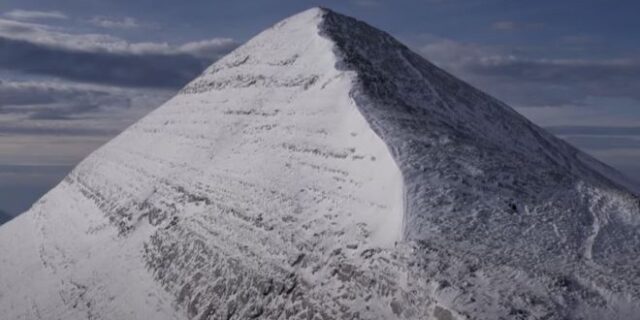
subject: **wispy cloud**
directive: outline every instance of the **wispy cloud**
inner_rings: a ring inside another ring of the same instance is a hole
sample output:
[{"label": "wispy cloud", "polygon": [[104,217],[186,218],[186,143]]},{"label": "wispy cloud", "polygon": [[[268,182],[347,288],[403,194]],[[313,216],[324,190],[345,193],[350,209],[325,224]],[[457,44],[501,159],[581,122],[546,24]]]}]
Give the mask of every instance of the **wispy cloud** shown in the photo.
[{"label": "wispy cloud", "polygon": [[4,81],[0,80],[0,96],[3,98],[0,102],[0,113],[7,112],[7,107],[12,107],[16,110],[22,106],[42,105],[65,101],[83,96],[91,98],[108,95],[108,92],[95,89],[84,86],[57,82],[35,81]]},{"label": "wispy cloud", "polygon": [[6,13],[3,15],[9,18],[19,20],[27,20],[48,19],[68,19],[67,15],[59,11],[42,11],[24,10],[16,9],[18,10],[13,10]]},{"label": "wispy cloud", "polygon": [[521,50],[502,46],[490,46],[433,37],[417,48],[427,59],[499,97],[519,106],[552,106],[585,105],[592,97],[625,98],[640,102],[640,60],[627,58],[593,59],[563,59],[533,58]]},{"label": "wispy cloud", "polygon": [[165,42],[131,42],[112,35],[96,33],[86,33],[82,34],[66,32],[62,29],[41,24],[0,19],[0,37],[15,40],[21,40],[30,43],[72,51],[78,51],[123,54],[168,54],[194,53],[184,48],[197,48],[205,43],[208,47],[208,52],[213,53],[208,57],[217,58],[222,53],[226,53],[236,47],[239,43],[229,38],[216,38],[177,45],[171,45]]},{"label": "wispy cloud", "polygon": [[100,27],[110,29],[134,29],[143,27],[148,26],[141,23],[134,18],[130,17],[118,18],[113,18],[101,16],[97,16],[90,19],[89,22],[94,25]]},{"label": "wispy cloud", "polygon": [[[42,122],[54,120],[58,121],[65,120],[67,125],[72,125],[77,127],[83,124],[79,120],[101,119],[104,125],[109,125],[106,114],[116,115],[128,112],[130,108],[142,108],[142,111],[133,111],[134,114],[141,114],[150,108],[155,107],[167,99],[174,92],[173,90],[125,89],[101,85],[80,84],[64,81],[48,81],[44,80],[32,81],[6,81],[0,81],[0,122],[6,130],[8,124],[17,131],[21,125],[28,126],[37,124],[31,120],[37,120],[38,128],[58,125]],[[117,122],[114,127],[118,130],[122,128]],[[2,122],[3,118],[9,122]]]},{"label": "wispy cloud", "polygon": [[129,87],[155,87],[174,88],[182,86],[200,72],[210,62],[196,57],[184,54],[158,54],[114,53],[95,51],[87,51],[56,48],[25,41],[0,38],[0,46],[7,49],[0,51],[0,67],[9,70],[25,73],[46,75],[78,81],[108,84]]},{"label": "wispy cloud", "polygon": [[210,64],[236,47],[238,42],[228,38],[217,38],[178,45],[154,42],[130,42],[117,37],[101,34],[72,34],[59,29],[39,24],[0,19],[0,45],[3,49],[0,53],[0,68],[26,73],[55,76],[73,80],[127,86],[177,88],[189,81]]},{"label": "wispy cloud", "polygon": [[128,108],[131,100],[126,96],[111,93],[111,92],[92,89],[84,89],[71,85],[49,84],[45,82],[28,82],[22,83],[0,82],[0,96],[4,98],[0,102],[0,114],[25,115],[28,119],[47,120],[68,120],[77,119],[86,114],[99,112],[111,108]]},{"label": "wispy cloud", "polygon": [[210,39],[186,43],[182,45],[178,46],[176,51],[179,52],[205,58],[210,57],[219,57],[229,52],[233,48],[237,47],[237,42],[230,38],[213,38],[215,39]]}]

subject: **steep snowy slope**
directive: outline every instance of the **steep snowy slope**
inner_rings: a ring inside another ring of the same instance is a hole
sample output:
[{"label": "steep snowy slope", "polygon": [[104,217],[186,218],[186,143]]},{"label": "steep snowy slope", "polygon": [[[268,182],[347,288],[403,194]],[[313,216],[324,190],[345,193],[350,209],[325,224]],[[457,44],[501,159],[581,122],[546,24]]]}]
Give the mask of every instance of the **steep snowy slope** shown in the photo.
[{"label": "steep snowy slope", "polygon": [[83,161],[68,177],[29,210],[0,229],[0,313],[11,319],[392,319],[634,319],[640,312],[639,255],[640,247],[640,202],[615,172],[527,121],[508,107],[438,69],[384,33],[356,20],[322,9],[312,9],[282,21],[214,64],[173,98]]},{"label": "steep snowy slope", "polygon": [[502,260],[505,255],[524,267],[551,266],[556,271],[557,264],[586,259],[598,266],[637,276],[640,249],[638,239],[640,218],[638,197],[624,187],[614,171],[534,125],[505,105],[445,73],[412,52],[389,36],[362,23],[333,14],[328,14],[325,33],[335,41],[343,62],[342,69],[357,70],[360,81],[352,95],[374,129],[389,146],[404,175],[407,192],[404,237],[409,240],[444,240],[458,249],[471,249],[475,253]]}]

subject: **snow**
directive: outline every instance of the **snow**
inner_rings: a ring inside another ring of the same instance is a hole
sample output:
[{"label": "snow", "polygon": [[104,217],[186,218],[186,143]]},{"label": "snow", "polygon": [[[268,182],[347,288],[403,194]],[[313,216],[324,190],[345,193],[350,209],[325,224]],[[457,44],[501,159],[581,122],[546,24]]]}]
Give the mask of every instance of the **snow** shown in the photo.
[{"label": "snow", "polygon": [[313,8],[274,25],[207,69],[180,93],[84,160],[68,177],[29,210],[0,229],[0,313],[11,319],[242,319],[247,318],[284,319],[416,319],[420,318],[453,319],[573,319],[632,318],[639,313],[640,287],[638,283],[640,202],[614,171],[539,128],[502,103],[458,80],[416,55],[388,35],[360,22],[325,9]]},{"label": "snow", "polygon": [[0,251],[4,253],[0,261],[2,265],[0,303],[4,318],[9,319],[97,319],[103,318],[120,319],[182,319],[170,306],[170,297],[152,279],[142,262],[137,258],[139,237],[149,237],[149,232],[143,230],[128,242],[118,241],[117,231],[110,226],[93,202],[72,191],[67,184],[62,183],[41,200],[28,212],[12,220],[10,226],[0,233]]}]

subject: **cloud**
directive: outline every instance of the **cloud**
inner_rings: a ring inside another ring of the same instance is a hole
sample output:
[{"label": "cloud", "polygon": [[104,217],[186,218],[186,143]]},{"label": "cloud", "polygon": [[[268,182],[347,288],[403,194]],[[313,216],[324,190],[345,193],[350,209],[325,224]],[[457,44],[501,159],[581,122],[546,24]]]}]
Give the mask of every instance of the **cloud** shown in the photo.
[{"label": "cloud", "polygon": [[[13,40],[17,40],[54,48],[76,51],[124,54],[163,54],[168,55],[184,53],[190,53],[186,48],[206,45],[210,48],[216,48],[215,54],[227,53],[238,46],[237,42],[229,38],[216,38],[182,44],[173,46],[165,42],[130,42],[112,35],[91,33],[81,34],[69,33],[59,28],[40,24],[0,19],[0,37]],[[207,56],[214,59],[220,56]]]},{"label": "cloud", "polygon": [[0,19],[0,37],[11,40],[23,41],[37,45],[72,51],[119,53],[131,53],[135,54],[156,53],[164,53],[172,49],[167,43],[131,43],[123,39],[109,35],[92,33],[82,34],[66,33],[63,29],[46,25],[27,22],[16,21],[4,19]]},{"label": "cloud", "polygon": [[134,88],[130,89],[103,85],[82,84],[65,81],[38,79],[28,81],[22,80],[0,81],[0,137],[17,136],[34,136],[47,137],[52,136],[107,137],[112,136],[167,100],[175,93],[175,89],[166,90]]},{"label": "cloud", "polygon": [[518,106],[556,106],[560,107],[572,105],[577,106],[590,104],[593,97],[615,98],[619,99],[624,98],[640,102],[640,59],[555,59],[533,58],[525,49],[497,46],[487,46],[433,37],[427,39],[427,43],[418,47],[417,51],[438,65],[464,79],[498,97]]},{"label": "cloud", "polygon": [[26,20],[47,19],[58,19],[62,20],[64,19],[68,19],[67,15],[59,11],[40,11],[22,10],[16,9],[18,10],[13,10],[6,13],[3,15],[9,18],[19,20]]},{"label": "cloud", "polygon": [[67,120],[76,119],[77,116],[87,113],[99,111],[102,106],[100,101],[89,101],[81,103],[68,105],[50,105],[49,108],[41,108],[32,112],[29,116],[29,119],[38,120]]},{"label": "cloud", "polygon": [[6,108],[12,106],[41,105],[74,99],[80,96],[98,96],[107,95],[107,93],[101,91],[81,88],[80,86],[75,86],[51,82],[44,82],[28,81],[20,82],[4,81],[0,80],[0,97],[3,97],[0,101],[0,113]]},{"label": "cloud", "polygon": [[88,22],[96,26],[109,29],[134,29],[143,27],[144,25],[140,23],[134,18],[130,17],[118,18],[112,18],[101,16],[97,16],[90,19]]},{"label": "cloud", "polygon": [[233,39],[227,38],[215,38],[211,39],[187,43],[182,45],[177,48],[177,51],[183,53],[205,58],[219,57],[227,53],[237,46],[237,44]]},{"label": "cloud", "polygon": [[116,37],[100,34],[69,34],[52,27],[36,24],[0,19],[0,69],[16,71],[30,74],[47,75],[73,80],[132,87],[178,88],[191,80],[210,64],[239,45],[234,40],[227,38],[216,38],[174,46],[166,43],[146,42],[131,43]]},{"label": "cloud", "polygon": [[[103,90],[92,89],[84,87],[67,84],[40,82],[5,82],[0,82],[0,115],[26,116],[27,119],[38,120],[73,120],[80,119],[85,115],[113,109],[125,109],[131,107],[131,100],[128,96]],[[5,133],[9,132],[5,128]]]},{"label": "cloud", "polygon": [[504,56],[506,54],[504,49],[499,47],[488,46],[471,43],[465,43],[449,39],[444,39],[429,35],[424,35],[420,41],[425,43],[420,45],[416,50],[426,58],[431,61],[444,67],[457,69],[465,67],[469,64],[473,64],[488,58]]},{"label": "cloud", "polygon": [[[230,38],[217,38],[185,43],[172,44],[161,42],[133,42],[107,34],[95,33],[74,33],[60,27],[32,22],[25,18],[12,17],[13,20],[0,18],[0,128],[0,151],[2,164],[34,164],[28,167],[12,166],[0,168],[0,202],[9,197],[16,206],[31,203],[34,199],[29,197],[23,201],[16,194],[39,194],[32,189],[42,187],[42,193],[68,172],[69,165],[76,163],[109,139],[173,95],[178,88],[192,79],[214,61],[237,47],[238,43]],[[149,27],[135,20],[101,18],[93,20],[96,24],[108,29]],[[40,174],[43,164],[61,164],[62,166]],[[24,207],[5,207],[16,212],[23,211]],[[14,193],[22,183],[28,190]]]},{"label": "cloud", "polygon": [[176,88],[185,84],[205,68],[211,61],[184,54],[145,54],[74,51],[67,49],[49,47],[24,41],[0,38],[0,68],[27,73],[53,76],[83,82],[100,83],[131,87],[153,87]]}]

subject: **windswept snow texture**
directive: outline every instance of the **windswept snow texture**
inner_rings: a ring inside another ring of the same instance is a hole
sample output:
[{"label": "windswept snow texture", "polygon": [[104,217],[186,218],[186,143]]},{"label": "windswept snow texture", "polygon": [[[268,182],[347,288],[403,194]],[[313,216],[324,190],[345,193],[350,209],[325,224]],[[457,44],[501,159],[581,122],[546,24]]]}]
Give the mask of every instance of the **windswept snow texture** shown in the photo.
[{"label": "windswept snow texture", "polygon": [[640,319],[640,200],[614,171],[530,123],[507,106],[447,74],[415,54],[388,35],[354,19],[317,7],[282,21],[214,64],[173,98],[83,161],[68,177],[29,210],[0,229],[0,315],[8,319],[434,319]]}]

